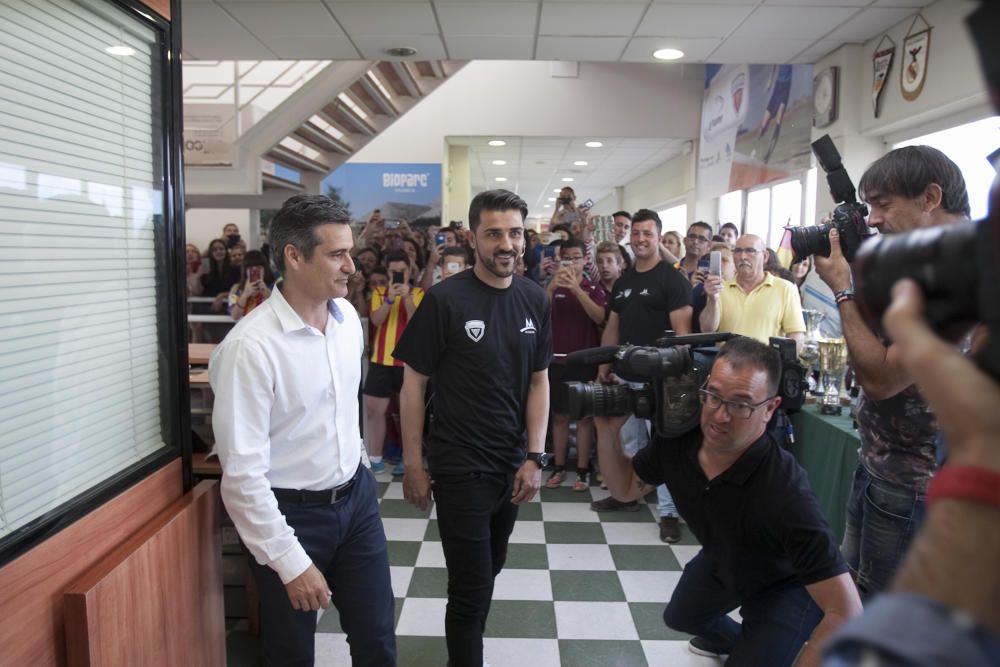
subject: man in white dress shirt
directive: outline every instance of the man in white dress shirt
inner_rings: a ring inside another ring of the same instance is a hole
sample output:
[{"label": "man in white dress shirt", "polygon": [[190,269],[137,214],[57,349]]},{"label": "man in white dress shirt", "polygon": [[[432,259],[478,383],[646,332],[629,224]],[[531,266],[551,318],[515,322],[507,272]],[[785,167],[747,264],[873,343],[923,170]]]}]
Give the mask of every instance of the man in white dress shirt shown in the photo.
[{"label": "man in white dress shirt", "polygon": [[222,499],[248,551],[260,594],[262,651],[267,665],[313,665],[316,611],[335,604],[350,644],[353,666],[395,665],[394,611],[385,535],[379,514],[375,479],[363,463],[358,400],[364,337],[359,316],[345,298],[354,266],[350,253],[353,241],[345,209],[323,196],[302,194],[288,199],[272,221],[271,234],[275,263],[285,279],[271,297],[238,323],[213,354],[209,370],[215,397],[213,423],[223,474],[221,485]]}]

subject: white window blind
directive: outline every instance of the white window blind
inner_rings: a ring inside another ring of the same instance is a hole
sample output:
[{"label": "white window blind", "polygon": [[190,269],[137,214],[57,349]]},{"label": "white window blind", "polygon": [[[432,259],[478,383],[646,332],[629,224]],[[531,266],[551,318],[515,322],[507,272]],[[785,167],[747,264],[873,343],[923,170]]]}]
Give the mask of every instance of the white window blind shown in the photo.
[{"label": "white window blind", "polygon": [[155,79],[159,58],[155,32],[101,0],[0,0],[0,281],[0,526],[1,538],[162,448],[155,270],[154,217],[162,213],[159,107]]}]

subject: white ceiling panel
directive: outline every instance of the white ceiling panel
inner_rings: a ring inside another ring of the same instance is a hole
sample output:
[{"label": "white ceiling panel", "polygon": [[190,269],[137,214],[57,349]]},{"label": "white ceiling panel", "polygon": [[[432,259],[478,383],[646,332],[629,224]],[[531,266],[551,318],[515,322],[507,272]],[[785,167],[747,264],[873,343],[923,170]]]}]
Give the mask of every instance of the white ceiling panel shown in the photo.
[{"label": "white ceiling panel", "polygon": [[320,2],[295,2],[237,3],[227,2],[219,4],[223,9],[237,19],[242,25],[255,34],[272,33],[278,35],[294,35],[299,33],[318,34],[330,34],[334,36],[344,36],[343,32],[336,23],[327,8]]},{"label": "white ceiling panel", "polygon": [[182,31],[185,37],[185,50],[192,45],[189,53],[200,59],[266,59],[276,57],[255,36],[244,28],[228,14],[214,4],[195,4],[185,7],[182,16]]},{"label": "white ceiling panel", "polygon": [[514,35],[486,35],[450,34],[445,37],[450,59],[463,60],[481,59],[488,60],[531,60],[533,55],[534,41],[534,36]]},{"label": "white ceiling panel", "polygon": [[465,2],[436,2],[434,6],[442,29],[446,35],[454,34],[477,35],[489,34],[526,35],[534,36],[538,10],[538,2],[473,3]]},{"label": "white ceiling panel", "polygon": [[[756,5],[760,4],[760,0],[701,0],[698,4],[713,5],[728,5],[733,6],[752,5]],[[667,5],[672,4],[691,4],[691,0],[654,0],[655,5],[663,4]]]},{"label": "white ceiling panel", "polygon": [[820,6],[812,7],[761,6],[733,33],[732,38],[758,40],[763,48],[767,47],[766,41],[781,40],[793,36],[797,39],[820,38],[858,12],[857,8]]},{"label": "white ceiling panel", "polygon": [[750,6],[691,5],[661,5],[650,6],[635,34],[645,36],[670,35],[681,35],[699,37],[723,37],[729,34],[754,10]]},{"label": "white ceiling panel", "polygon": [[543,35],[610,36],[620,35],[631,36],[637,27],[646,8],[646,4],[626,4],[612,5],[569,3],[551,3],[545,2],[542,6],[539,33]]},{"label": "white ceiling panel", "polygon": [[872,6],[881,7],[911,7],[918,8],[933,4],[934,0],[875,0]]},{"label": "white ceiling panel", "polygon": [[748,39],[729,38],[708,58],[711,63],[785,63],[813,44],[813,40],[782,40],[774,39],[763,41],[754,38]]},{"label": "white ceiling panel", "polygon": [[824,38],[826,39],[847,42],[862,43],[880,34],[914,13],[913,8],[871,8],[865,10],[845,23]]},{"label": "white ceiling panel", "polygon": [[635,37],[630,42],[621,59],[623,61],[649,63],[652,59],[652,54],[655,50],[663,48],[674,48],[682,50],[685,54],[685,60],[702,61],[715,49],[719,46],[722,40],[718,38],[694,39],[667,37]]},{"label": "white ceiling panel", "polygon": [[374,35],[353,35],[353,40],[360,51],[363,59],[374,60],[401,60],[385,53],[386,49],[396,47],[410,47],[416,49],[417,53],[411,60],[435,60],[446,59],[444,46],[439,36],[435,35],[395,34],[396,35],[378,34]]},{"label": "white ceiling panel", "polygon": [[770,5],[799,6],[807,5],[811,6],[828,5],[833,5],[843,7],[864,7],[870,4],[872,0],[764,0],[764,4]]},{"label": "white ceiling panel", "polygon": [[310,60],[357,60],[363,58],[345,36],[339,38],[325,35],[305,34],[298,34],[293,36],[275,36],[267,41],[267,45],[276,56],[281,59]]},{"label": "white ceiling panel", "polygon": [[820,40],[795,57],[793,62],[798,63],[815,63],[842,45],[842,42],[830,40]]},{"label": "white ceiling panel", "polygon": [[629,41],[628,37],[593,37],[582,39],[571,37],[556,37],[542,36],[538,38],[536,58],[542,60],[608,61],[617,61]]},{"label": "white ceiling panel", "polygon": [[382,2],[354,3],[327,2],[337,19],[349,34],[438,34],[438,28],[430,2]]}]

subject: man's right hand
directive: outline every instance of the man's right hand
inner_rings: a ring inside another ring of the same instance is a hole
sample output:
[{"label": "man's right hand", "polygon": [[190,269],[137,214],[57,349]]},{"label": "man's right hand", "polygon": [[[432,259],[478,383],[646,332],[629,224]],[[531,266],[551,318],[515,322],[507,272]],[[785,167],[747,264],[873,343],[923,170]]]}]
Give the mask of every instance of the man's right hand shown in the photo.
[{"label": "man's right hand", "polygon": [[293,608],[302,611],[315,611],[328,608],[330,604],[331,594],[329,587],[325,578],[314,564],[310,564],[306,571],[285,585]]},{"label": "man's right hand", "polygon": [[707,296],[714,299],[721,295],[723,288],[723,281],[721,276],[709,274],[704,281],[704,291]]},{"label": "man's right hand", "polygon": [[406,466],[404,474],[403,485],[404,499],[420,509],[425,510],[428,506],[430,495],[430,479],[422,465],[412,467]]},{"label": "man's right hand", "polygon": [[611,364],[601,364],[598,368],[598,374],[596,380],[599,383],[605,385],[618,383],[618,378],[614,375]]}]

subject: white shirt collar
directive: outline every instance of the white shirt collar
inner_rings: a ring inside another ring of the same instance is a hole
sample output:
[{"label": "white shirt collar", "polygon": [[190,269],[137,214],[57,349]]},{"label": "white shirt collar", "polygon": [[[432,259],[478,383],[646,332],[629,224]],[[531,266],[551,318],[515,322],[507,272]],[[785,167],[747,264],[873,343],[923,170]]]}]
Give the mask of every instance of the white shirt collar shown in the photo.
[{"label": "white shirt collar", "polygon": [[[303,321],[301,317],[290,305],[284,297],[280,288],[273,290],[270,298],[276,300],[273,305],[275,313],[282,327],[284,333],[288,333],[311,328]],[[338,324],[344,323],[344,314],[337,304],[335,299],[330,299],[327,303],[330,314]]]}]

